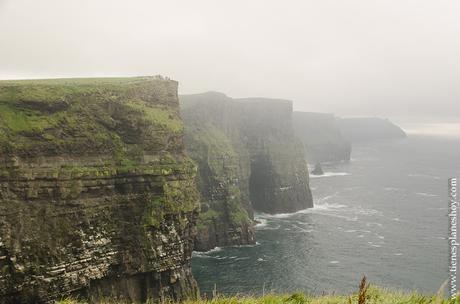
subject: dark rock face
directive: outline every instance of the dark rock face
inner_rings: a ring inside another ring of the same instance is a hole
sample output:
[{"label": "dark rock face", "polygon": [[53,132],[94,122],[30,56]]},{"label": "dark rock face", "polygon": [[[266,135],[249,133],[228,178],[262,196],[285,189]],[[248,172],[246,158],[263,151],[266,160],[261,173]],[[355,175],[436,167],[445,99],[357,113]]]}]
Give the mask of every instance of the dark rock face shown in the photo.
[{"label": "dark rock face", "polygon": [[323,175],[324,173],[323,171],[320,163],[317,163],[315,166],[314,170],[312,171],[311,172],[312,175]]},{"label": "dark rock face", "polygon": [[361,142],[365,142],[375,140],[388,139],[405,138],[406,136],[405,132],[399,127],[391,122],[387,119],[384,119],[372,117],[365,117],[363,118],[345,118],[337,119],[337,123],[342,133],[346,139],[354,143]]},{"label": "dark rock face", "polygon": [[198,225],[197,250],[207,250],[213,247],[254,243],[253,218],[253,209],[269,213],[291,212],[313,206],[308,181],[308,173],[301,143],[294,136],[292,125],[292,102],[284,100],[260,99],[232,99],[220,93],[210,93],[181,96],[182,114],[185,123],[186,147],[191,157],[199,164],[199,187],[202,198],[202,211]]},{"label": "dark rock face", "polygon": [[293,116],[294,128],[297,135],[302,141],[304,143],[308,161],[312,163],[320,162],[343,161],[350,161],[351,145],[350,141],[346,140],[342,134],[335,117],[331,114],[322,113],[300,112],[294,112]]},{"label": "dark rock face", "polygon": [[149,299],[182,299],[197,296],[197,286],[191,273],[190,263],[199,198],[194,179],[196,167],[184,154],[182,126],[178,112],[177,83],[155,78],[130,78],[126,79],[89,79],[0,82],[0,207],[0,303],[24,303],[49,302],[67,296],[82,296],[96,303],[102,298],[117,298],[132,302],[141,302]]}]

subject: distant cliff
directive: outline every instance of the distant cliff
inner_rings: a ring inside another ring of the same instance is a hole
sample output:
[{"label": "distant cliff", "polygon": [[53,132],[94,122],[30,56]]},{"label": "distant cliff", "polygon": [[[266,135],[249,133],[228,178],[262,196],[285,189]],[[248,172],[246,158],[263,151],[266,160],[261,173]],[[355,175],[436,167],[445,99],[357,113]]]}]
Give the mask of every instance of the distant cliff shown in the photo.
[{"label": "distant cliff", "polygon": [[117,298],[132,302],[166,298],[179,299],[197,296],[197,287],[191,273],[190,263],[199,196],[194,179],[196,168],[184,153],[183,128],[180,118],[176,82],[148,77],[117,79],[72,79],[29,81],[0,81],[0,303],[26,303],[49,302],[61,297],[76,296],[90,299],[96,302],[103,298]]},{"label": "distant cliff", "polygon": [[354,143],[357,142],[363,142],[382,139],[401,138],[407,137],[406,136],[405,132],[399,127],[391,122],[387,119],[372,117],[366,117],[362,118],[343,118],[337,119],[337,124],[344,137],[348,140]]},{"label": "distant cliff", "polygon": [[220,93],[210,92],[209,93],[181,96],[182,114],[185,123],[186,147],[192,158],[199,164],[199,187],[202,197],[202,211],[199,219],[196,249],[205,250],[218,246],[254,243],[254,234],[252,224],[252,215],[254,210],[270,213],[291,212],[313,206],[308,181],[308,174],[302,144],[295,138],[292,126],[292,105],[291,101],[259,98],[249,99],[232,99]]},{"label": "distant cliff", "polygon": [[336,118],[333,114],[304,112],[293,112],[293,123],[296,134],[304,143],[308,161],[312,163],[320,162],[341,161],[346,161],[350,160],[351,148],[351,143],[343,137],[338,125]]}]

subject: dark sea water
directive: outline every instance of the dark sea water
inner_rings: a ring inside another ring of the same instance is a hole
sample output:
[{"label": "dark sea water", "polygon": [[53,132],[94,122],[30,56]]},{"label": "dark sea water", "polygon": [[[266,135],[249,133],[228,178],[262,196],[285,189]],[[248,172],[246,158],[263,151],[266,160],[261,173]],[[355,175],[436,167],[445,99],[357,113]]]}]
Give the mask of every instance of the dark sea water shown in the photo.
[{"label": "dark sea water", "polygon": [[460,138],[414,135],[402,140],[392,140],[354,146],[351,163],[331,164],[323,166],[325,176],[311,178],[310,183],[314,198],[315,208],[291,214],[270,215],[257,214],[256,218],[262,223],[257,226],[257,245],[219,249],[206,253],[194,253],[192,264],[194,274],[203,293],[210,293],[215,286],[219,293],[231,293],[260,294],[263,290],[280,292],[301,291],[317,294],[324,292],[344,293],[355,290],[362,276],[366,275],[370,282],[387,287],[431,293],[436,292],[448,276],[448,245],[446,240],[448,227],[447,209],[448,205],[448,177],[460,176]]}]

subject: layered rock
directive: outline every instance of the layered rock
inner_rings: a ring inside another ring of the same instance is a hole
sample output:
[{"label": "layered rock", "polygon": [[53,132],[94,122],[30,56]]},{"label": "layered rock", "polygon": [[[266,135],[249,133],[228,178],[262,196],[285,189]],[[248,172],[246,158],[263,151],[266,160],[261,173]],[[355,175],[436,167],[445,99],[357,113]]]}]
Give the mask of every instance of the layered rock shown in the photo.
[{"label": "layered rock", "polygon": [[188,151],[199,167],[199,187],[202,197],[202,210],[198,225],[197,250],[207,250],[217,246],[237,245],[254,243],[254,233],[252,225],[253,209],[268,213],[291,212],[313,206],[308,181],[308,173],[301,143],[294,136],[292,125],[292,102],[283,100],[257,99],[232,99],[220,93],[211,92],[202,94],[181,96],[183,118],[185,123],[186,145]]},{"label": "layered rock", "polygon": [[294,128],[298,137],[301,139],[305,146],[308,161],[312,163],[323,162],[346,161],[350,161],[351,147],[351,143],[343,137],[338,125],[336,117],[332,114],[305,112],[294,112],[293,116]]},{"label": "layered rock", "polygon": [[177,82],[156,78],[129,78],[125,79],[82,79],[0,82],[0,303],[48,302],[65,296],[81,296],[96,302],[102,298],[117,298],[132,302],[167,298],[180,299],[197,296],[197,287],[191,273],[190,262],[197,215],[198,194],[194,179],[196,168],[184,153],[183,128],[178,114]]},{"label": "layered rock", "polygon": [[406,136],[405,132],[398,126],[387,119],[385,119],[374,117],[361,117],[359,118],[341,118],[337,119],[337,123],[344,137],[348,140],[354,143],[385,139],[405,138]]}]

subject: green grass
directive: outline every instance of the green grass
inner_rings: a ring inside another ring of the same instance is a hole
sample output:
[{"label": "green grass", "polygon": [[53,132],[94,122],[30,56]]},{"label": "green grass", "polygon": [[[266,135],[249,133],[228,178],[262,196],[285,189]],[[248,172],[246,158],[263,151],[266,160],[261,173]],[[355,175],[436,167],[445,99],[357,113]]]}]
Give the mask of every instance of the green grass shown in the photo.
[{"label": "green grass", "polygon": [[[224,296],[218,295],[211,299],[187,300],[182,303],[187,304],[277,304],[455,304],[460,303],[460,295],[455,299],[448,300],[440,295],[423,295],[413,292],[406,292],[396,291],[370,286],[363,297],[361,292],[349,295],[336,295],[310,296],[303,293],[281,294],[270,293],[263,296],[245,296],[241,295],[229,296]],[[67,299],[57,303],[64,304],[71,304],[84,303],[71,299]],[[125,302],[106,300],[99,303],[127,303]],[[172,301],[161,301],[161,303],[172,303]],[[156,303],[153,300],[149,303]]]},{"label": "green grass", "polygon": [[86,78],[0,81],[0,152],[5,151],[11,154],[25,156],[75,154],[79,155],[101,153],[127,158],[133,149],[132,141],[138,143],[139,151],[162,150],[169,147],[174,150],[167,142],[171,135],[178,138],[182,136],[183,128],[180,117],[176,93],[177,83],[158,77],[132,77],[130,78]]}]

